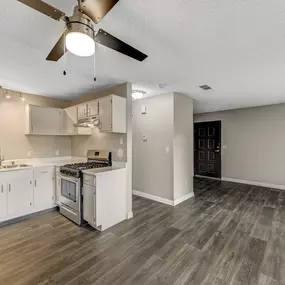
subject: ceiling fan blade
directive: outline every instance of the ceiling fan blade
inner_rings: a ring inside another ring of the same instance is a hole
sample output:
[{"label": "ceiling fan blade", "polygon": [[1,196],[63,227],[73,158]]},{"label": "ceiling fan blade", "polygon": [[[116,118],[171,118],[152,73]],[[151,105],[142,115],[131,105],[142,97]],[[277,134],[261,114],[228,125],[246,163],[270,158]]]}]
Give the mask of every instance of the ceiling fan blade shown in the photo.
[{"label": "ceiling fan blade", "polygon": [[66,51],[64,45],[65,47],[65,34],[63,34],[58,41],[51,51],[46,59],[46,60],[51,61],[57,61],[64,55]]},{"label": "ceiling fan blade", "polygon": [[145,54],[125,43],[108,33],[101,29],[100,29],[95,37],[95,41],[98,43],[103,45],[114,50],[139,61],[141,61],[145,60],[148,56]]},{"label": "ceiling fan blade", "polygon": [[105,16],[114,6],[119,0],[85,0],[80,8],[84,14],[85,14],[89,17],[96,23],[100,22]]},{"label": "ceiling fan blade", "polygon": [[58,9],[40,0],[16,0],[38,11],[39,12],[44,14],[56,20],[60,20],[64,15],[65,17],[65,13],[64,13]]}]

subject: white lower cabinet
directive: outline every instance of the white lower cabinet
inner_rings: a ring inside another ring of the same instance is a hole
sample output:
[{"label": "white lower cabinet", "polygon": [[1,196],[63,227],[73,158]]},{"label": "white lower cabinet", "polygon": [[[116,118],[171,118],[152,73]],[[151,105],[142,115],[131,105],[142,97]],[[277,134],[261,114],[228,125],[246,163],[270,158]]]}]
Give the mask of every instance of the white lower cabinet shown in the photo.
[{"label": "white lower cabinet", "polygon": [[34,170],[34,208],[38,209],[38,210],[50,208],[54,206],[55,204],[55,171],[54,167],[46,167],[44,168],[38,168]]},{"label": "white lower cabinet", "polygon": [[85,184],[83,186],[83,205],[84,203],[83,212],[83,219],[93,226],[96,227],[96,188]]},{"label": "white lower cabinet", "polygon": [[8,193],[7,198],[7,216],[15,216],[18,214],[26,213],[27,212],[32,211],[33,205],[33,170],[21,170],[19,171],[12,171],[7,174],[7,189]]},{"label": "white lower cabinet", "polygon": [[5,180],[0,178],[0,219],[6,216],[7,216],[7,185]]},{"label": "white lower cabinet", "polygon": [[60,206],[60,202],[61,188],[61,178],[59,174],[56,174],[56,179],[55,194],[55,201],[56,205]]},{"label": "white lower cabinet", "polygon": [[16,170],[14,171],[0,172],[0,222],[19,217],[42,210],[49,209],[55,206],[55,171],[54,167],[43,167],[41,168]]}]

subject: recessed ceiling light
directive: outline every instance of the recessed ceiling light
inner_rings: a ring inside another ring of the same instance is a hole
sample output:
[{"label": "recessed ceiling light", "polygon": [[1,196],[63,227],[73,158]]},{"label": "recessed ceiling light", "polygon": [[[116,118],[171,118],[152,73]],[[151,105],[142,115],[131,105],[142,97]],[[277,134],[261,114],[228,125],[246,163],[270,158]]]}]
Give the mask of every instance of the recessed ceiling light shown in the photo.
[{"label": "recessed ceiling light", "polygon": [[213,89],[208,85],[202,85],[198,87],[200,87],[200,88],[206,91]]},{"label": "recessed ceiling light", "polygon": [[143,97],[145,93],[146,95],[146,92],[142,90],[133,90],[132,93],[132,98],[136,100],[144,98]]}]

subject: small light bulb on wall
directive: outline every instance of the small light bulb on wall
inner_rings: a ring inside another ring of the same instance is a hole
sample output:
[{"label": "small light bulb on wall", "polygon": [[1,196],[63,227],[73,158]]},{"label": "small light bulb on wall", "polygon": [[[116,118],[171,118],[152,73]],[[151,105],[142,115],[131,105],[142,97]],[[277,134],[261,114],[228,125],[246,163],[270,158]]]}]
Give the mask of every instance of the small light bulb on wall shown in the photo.
[{"label": "small light bulb on wall", "polygon": [[25,97],[22,96],[22,94],[20,94],[20,99],[23,101],[27,100],[25,98]]},{"label": "small light bulb on wall", "polygon": [[143,98],[143,97],[146,92],[141,90],[133,90],[132,92],[132,96],[134,100],[138,100]]},{"label": "small light bulb on wall", "polygon": [[9,95],[7,88],[6,90],[5,97],[6,99],[10,99],[11,97],[10,93]]}]

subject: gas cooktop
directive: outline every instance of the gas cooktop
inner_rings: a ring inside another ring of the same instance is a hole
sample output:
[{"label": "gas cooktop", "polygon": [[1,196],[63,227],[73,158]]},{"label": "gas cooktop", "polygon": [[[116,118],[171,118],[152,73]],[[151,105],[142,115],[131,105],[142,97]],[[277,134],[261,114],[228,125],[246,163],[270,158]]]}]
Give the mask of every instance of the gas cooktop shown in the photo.
[{"label": "gas cooktop", "polygon": [[111,165],[108,163],[90,162],[86,162],[84,163],[80,163],[68,164],[61,167],[60,168],[60,173],[61,173],[68,176],[77,177],[79,178],[81,175],[82,170],[90,169],[94,168],[98,168],[107,167]]}]

